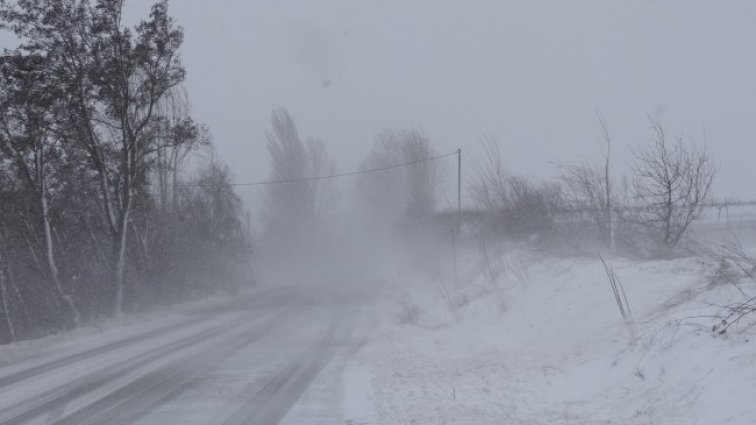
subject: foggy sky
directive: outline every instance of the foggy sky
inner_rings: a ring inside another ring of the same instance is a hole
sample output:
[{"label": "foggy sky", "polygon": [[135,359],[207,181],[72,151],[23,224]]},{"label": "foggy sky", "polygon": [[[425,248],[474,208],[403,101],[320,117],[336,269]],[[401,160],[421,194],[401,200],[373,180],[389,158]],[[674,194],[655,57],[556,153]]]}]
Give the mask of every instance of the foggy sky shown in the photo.
[{"label": "foggy sky", "polygon": [[[184,62],[188,70],[188,88],[196,118],[211,127],[220,154],[231,167],[238,181],[265,180],[269,170],[264,135],[272,108],[287,107],[303,134],[324,140],[342,171],[354,170],[369,149],[374,135],[384,128],[414,127],[425,130],[441,153],[462,147],[467,157],[479,151],[481,135],[498,138],[506,164],[517,172],[553,176],[555,162],[599,159],[601,146],[593,109],[602,110],[614,138],[617,167],[625,167],[629,160],[628,145],[650,140],[649,115],[661,119],[672,135],[686,134],[700,141],[705,130],[709,148],[722,166],[715,197],[756,198],[752,185],[756,134],[756,3],[747,0],[719,2],[704,0],[653,1],[409,0],[358,1],[354,0],[232,0],[212,1],[172,0],[172,12],[185,28]],[[131,13],[146,13],[150,0],[130,0]],[[258,189],[240,188],[245,200],[251,200]]]}]

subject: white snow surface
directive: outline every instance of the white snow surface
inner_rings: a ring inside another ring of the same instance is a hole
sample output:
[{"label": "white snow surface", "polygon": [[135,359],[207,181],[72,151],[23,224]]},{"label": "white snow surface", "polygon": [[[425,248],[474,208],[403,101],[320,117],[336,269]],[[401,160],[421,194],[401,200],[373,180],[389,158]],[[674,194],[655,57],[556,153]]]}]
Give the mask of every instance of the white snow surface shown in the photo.
[{"label": "white snow surface", "polygon": [[[444,260],[418,273],[396,275],[393,293],[385,302],[385,323],[368,344],[354,356],[344,372],[344,424],[639,424],[700,425],[756,423],[756,343],[753,329],[733,328],[723,337],[710,331],[720,306],[740,300],[741,295],[732,284],[712,283],[716,264],[710,260],[691,258],[657,261],[641,261],[613,258],[607,260],[621,279],[635,319],[633,331],[622,320],[603,267],[598,258],[563,259],[515,250],[486,263],[473,249],[459,260],[458,281]],[[416,307],[416,321],[411,318]]]},{"label": "white snow surface", "polygon": [[[422,264],[389,270],[383,296],[362,297],[340,288],[280,288],[247,294],[251,304],[225,310],[234,298],[224,297],[34,341],[0,347],[0,378],[135,337],[136,343],[66,363],[0,389],[0,421],[38,407],[37,396],[66,399],[69,385],[86,387],[87,377],[117,371],[112,380],[70,399],[56,411],[32,417],[23,423],[47,423],[101,403],[103,398],[146,378],[155,377],[174,366],[187,376],[164,388],[178,394],[143,415],[139,405],[129,411],[128,398],[111,417],[135,419],[135,423],[253,423],[258,419],[285,425],[312,424],[370,425],[375,424],[539,424],[706,425],[756,423],[756,329],[746,327],[756,316],[720,336],[711,331],[721,307],[743,299],[736,286],[715,278],[718,262],[697,257],[652,261],[606,258],[623,283],[634,318],[632,327],[623,322],[599,258],[550,256],[520,248],[499,249],[461,248],[456,270],[448,246],[425,254]],[[134,359],[221,326],[219,333],[143,362]],[[223,346],[260,331],[260,336],[225,354]],[[739,288],[756,294],[756,283],[742,280]],[[138,369],[118,372],[123,361],[138,364]],[[310,381],[300,377],[310,367],[320,372]],[[330,341],[325,351],[317,348],[323,338]],[[363,300],[358,312],[352,308],[355,299]],[[148,402],[154,398],[147,387],[143,398]],[[164,395],[158,379],[155,395]],[[168,334],[160,329],[176,327]]]}]

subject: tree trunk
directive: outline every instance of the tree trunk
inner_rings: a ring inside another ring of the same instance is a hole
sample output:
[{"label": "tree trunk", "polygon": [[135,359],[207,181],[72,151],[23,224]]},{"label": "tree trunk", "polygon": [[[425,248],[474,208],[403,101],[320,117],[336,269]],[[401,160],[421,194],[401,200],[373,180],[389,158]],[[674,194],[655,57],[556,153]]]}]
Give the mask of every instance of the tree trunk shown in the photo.
[{"label": "tree trunk", "polygon": [[8,301],[8,293],[5,280],[5,274],[4,270],[0,269],[0,299],[1,297],[3,311],[10,339],[10,343],[16,340],[16,334],[12,318]]},{"label": "tree trunk", "polygon": [[168,163],[166,158],[167,154],[164,148],[156,150],[157,160],[158,190],[159,202],[159,207],[161,212],[167,211],[167,171]]},{"label": "tree trunk", "polygon": [[674,211],[674,204],[672,199],[673,195],[673,189],[671,183],[667,183],[666,192],[666,196],[667,196],[665,208],[664,227],[664,243],[669,246],[671,245],[672,231],[672,218]]},{"label": "tree trunk", "polygon": [[140,234],[138,225],[134,220],[130,220],[136,248],[139,255],[142,266],[149,270],[150,254],[148,246],[149,232],[148,224],[145,224],[144,231],[144,235]]},{"label": "tree trunk", "polygon": [[65,290],[61,282],[59,275],[59,270],[55,259],[54,250],[54,244],[52,238],[52,234],[50,225],[48,205],[45,193],[45,188],[44,181],[42,181],[39,199],[40,203],[46,249],[46,257],[48,266],[57,296],[63,301],[71,312],[75,325],[79,326],[81,322],[81,315],[74,302],[72,297]]},{"label": "tree trunk", "polygon": [[172,209],[174,226],[176,226],[178,222],[178,212],[179,208],[178,203],[178,194],[177,189],[178,181],[178,160],[175,160],[173,164],[172,170],[171,183]]},{"label": "tree trunk", "polygon": [[127,249],[126,245],[127,239],[127,224],[129,213],[126,208],[119,223],[119,227],[114,239],[114,270],[115,292],[115,309],[114,313],[117,318],[123,317],[123,306],[125,279],[125,272],[127,256]]},{"label": "tree trunk", "polygon": [[8,299],[8,293],[6,283],[6,273],[5,260],[2,251],[0,251],[0,300],[2,303],[2,307],[11,342],[15,341],[16,337],[16,333],[10,310]]},{"label": "tree trunk", "polygon": [[606,216],[609,236],[610,248],[611,252],[614,253],[616,248],[613,210],[614,206],[612,200],[612,186],[610,170],[611,146],[607,140],[607,151],[605,167],[606,212]]},{"label": "tree trunk", "polygon": [[9,285],[18,303],[18,308],[22,314],[22,323],[29,323],[30,315],[24,302],[24,299],[18,287],[15,282],[10,262],[8,260],[7,247],[4,240],[0,245],[0,255],[2,255],[5,260],[4,270],[6,281],[6,286]]},{"label": "tree trunk", "polygon": [[114,279],[116,287],[115,296],[115,316],[119,318],[123,316],[123,311],[124,291],[126,274],[128,227],[132,199],[131,195],[132,181],[132,176],[134,175],[135,161],[133,148],[133,144],[124,142],[123,161],[122,171],[123,181],[121,205],[121,212],[118,223],[118,227],[114,239]]}]

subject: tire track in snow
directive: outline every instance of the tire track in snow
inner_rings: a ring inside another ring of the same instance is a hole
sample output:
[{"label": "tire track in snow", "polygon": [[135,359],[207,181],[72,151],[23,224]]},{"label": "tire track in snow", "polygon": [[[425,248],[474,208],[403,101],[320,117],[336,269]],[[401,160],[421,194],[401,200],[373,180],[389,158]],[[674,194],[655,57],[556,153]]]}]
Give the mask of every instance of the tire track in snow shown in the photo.
[{"label": "tire track in snow", "polygon": [[8,425],[21,423],[34,419],[69,403],[100,388],[117,379],[125,376],[137,369],[155,362],[171,354],[224,336],[238,327],[260,318],[265,314],[257,312],[252,314],[243,316],[229,323],[223,323],[173,342],[155,348],[127,359],[114,366],[105,367],[75,380],[39,394],[33,399],[13,406],[0,413],[0,425]]},{"label": "tire track in snow", "polygon": [[169,333],[198,323],[206,319],[201,317],[197,317],[180,323],[173,324],[158,328],[143,334],[136,335],[108,344],[61,358],[7,375],[0,378],[0,388],[4,388],[11,385],[57,369],[67,367],[75,363],[87,360],[93,357],[112,352],[126,347],[130,345],[139,343],[161,335]]},{"label": "tire track in snow", "polygon": [[214,366],[220,361],[230,356],[275,330],[284,321],[280,318],[290,314],[289,309],[283,309],[271,318],[239,333],[235,333],[215,344],[211,348],[170,363],[144,375],[97,401],[55,422],[56,425],[120,424],[131,424],[150,413],[192,387],[196,377]]},{"label": "tire track in snow", "polygon": [[222,425],[244,425],[248,424],[263,425],[277,425],[298,401],[312,382],[320,373],[337,351],[334,341],[339,337],[346,335],[349,330],[346,325],[333,323],[329,328],[325,336],[318,341],[315,345],[296,358],[273,376],[260,388],[250,395],[249,400],[232,414]]},{"label": "tire track in snow", "polygon": [[[225,306],[216,307],[214,306],[201,308],[189,313],[193,316],[178,323],[173,323],[147,332],[122,339],[97,347],[57,359],[0,377],[0,389],[7,387],[18,382],[30,379],[42,374],[70,366],[75,363],[85,361],[97,356],[110,353],[132,345],[140,343],[159,336],[171,333],[207,320],[204,314],[213,312]],[[232,300],[232,305],[237,305],[249,301],[244,298]]]}]

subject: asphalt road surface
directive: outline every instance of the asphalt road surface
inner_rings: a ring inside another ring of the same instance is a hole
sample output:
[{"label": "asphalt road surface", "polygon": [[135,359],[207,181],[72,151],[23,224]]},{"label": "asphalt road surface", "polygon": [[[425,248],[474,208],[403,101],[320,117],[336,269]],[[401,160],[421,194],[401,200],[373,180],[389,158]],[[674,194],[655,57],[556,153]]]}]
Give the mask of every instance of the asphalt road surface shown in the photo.
[{"label": "asphalt road surface", "polygon": [[365,303],[364,295],[335,290],[289,289],[269,290],[239,297],[233,302],[193,310],[166,324],[151,326],[113,341],[81,347],[70,347],[61,352],[0,367],[0,425],[21,424],[229,424],[279,424],[295,406],[306,390],[336,356],[344,357],[364,343],[364,335],[356,331]]}]

